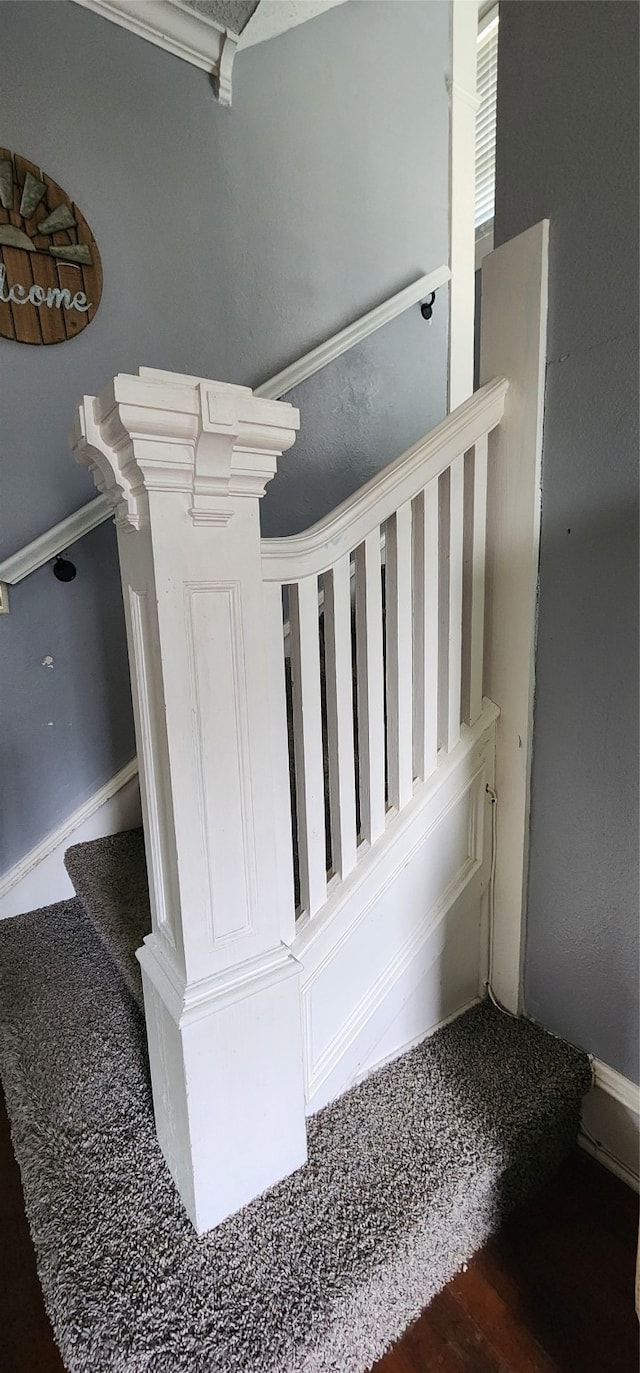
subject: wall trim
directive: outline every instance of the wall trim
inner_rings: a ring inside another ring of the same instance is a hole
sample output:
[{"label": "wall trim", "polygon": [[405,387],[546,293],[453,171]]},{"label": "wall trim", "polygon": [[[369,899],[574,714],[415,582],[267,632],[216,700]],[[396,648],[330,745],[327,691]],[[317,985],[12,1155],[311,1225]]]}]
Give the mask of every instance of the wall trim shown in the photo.
[{"label": "wall trim", "polygon": [[64,855],[69,845],[136,827],[141,823],[137,758],[134,758],[15,864],[0,877],[0,920],[73,897],[74,889],[64,867]]},{"label": "wall trim", "polygon": [[584,1102],[579,1142],[583,1150],[636,1191],[640,1193],[640,1087],[600,1060],[592,1059],[593,1085]]},{"label": "wall trim", "polygon": [[132,33],[179,57],[213,76],[219,103],[227,106],[231,104],[231,69],[239,38],[237,34],[201,13],[181,5],[178,0],[75,0],[75,2]]},{"label": "wall trim", "polygon": [[594,1071],[595,1085],[604,1091],[615,1100],[636,1113],[640,1113],[640,1087],[603,1062],[597,1059],[592,1059],[592,1066]]}]

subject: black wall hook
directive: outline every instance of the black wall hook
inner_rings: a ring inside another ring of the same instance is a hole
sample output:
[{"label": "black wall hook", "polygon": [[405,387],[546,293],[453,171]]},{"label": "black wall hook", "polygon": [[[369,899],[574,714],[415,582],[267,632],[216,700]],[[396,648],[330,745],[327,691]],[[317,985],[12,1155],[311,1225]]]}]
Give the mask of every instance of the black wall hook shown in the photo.
[{"label": "black wall hook", "polygon": [[53,572],[55,577],[62,582],[71,582],[76,576],[76,567],[71,561],[57,554],[53,567]]},{"label": "black wall hook", "polygon": [[426,321],[430,321],[433,313],[433,307],[435,300],[435,291],[432,291],[427,297],[420,307],[422,317]]}]

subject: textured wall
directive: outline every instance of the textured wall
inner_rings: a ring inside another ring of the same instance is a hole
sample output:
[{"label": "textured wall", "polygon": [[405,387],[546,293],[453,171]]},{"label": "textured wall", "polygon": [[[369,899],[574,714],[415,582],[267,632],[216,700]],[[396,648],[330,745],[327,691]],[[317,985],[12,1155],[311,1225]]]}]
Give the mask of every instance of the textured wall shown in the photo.
[{"label": "textured wall", "polygon": [[527,1012],[638,1082],[638,6],[634,3],[539,3],[534,0],[501,0],[498,108],[496,242],[503,242],[547,215],[551,222],[548,363],[543,462],[543,499],[529,893],[525,981]]},{"label": "textured wall", "polygon": [[[140,363],[254,385],[417,276],[447,260],[449,3],[347,3],[236,58],[233,109],[216,105],[206,75],[72,3],[0,3],[0,105],[4,145],[31,158],[76,198],[99,241],[105,277],[101,308],[88,330],[69,344],[37,349],[0,340],[0,557],[6,556],[92,497],[94,485],[69,455],[67,437],[79,395],[96,391],[117,371],[135,371]],[[5,815],[0,817],[1,873],[123,765],[134,751],[114,530],[104,527],[77,546],[78,578],[69,587],[55,582],[48,567],[14,590],[11,615],[0,620],[0,759]],[[265,532],[288,533],[315,520],[439,419],[446,406],[447,293],[441,292],[429,327],[416,309],[298,390],[303,430],[264,502]]]}]

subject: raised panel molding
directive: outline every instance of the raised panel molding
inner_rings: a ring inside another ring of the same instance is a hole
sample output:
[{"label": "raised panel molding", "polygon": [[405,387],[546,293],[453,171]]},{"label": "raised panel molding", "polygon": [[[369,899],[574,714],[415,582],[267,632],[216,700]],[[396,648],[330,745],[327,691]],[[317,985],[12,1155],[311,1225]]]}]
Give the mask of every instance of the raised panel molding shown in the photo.
[{"label": "raised panel molding", "polygon": [[[338,974],[337,961],[342,953],[344,963],[349,961],[348,943],[343,939],[308,981],[303,981],[303,1009],[305,1029],[305,1053],[308,1097],[313,1096],[362,1029],[422,947],[431,937],[481,865],[483,852],[478,852],[477,835],[483,830],[477,819],[483,798],[485,773],[483,768],[458,798],[454,807],[449,807],[422,843],[400,861],[394,876],[396,880],[405,875],[410,864],[432,839],[434,851],[438,846],[440,828],[467,803],[466,850],[454,873],[426,913],[418,905],[408,913],[411,929],[407,938],[401,939],[376,977],[367,976],[367,988],[326,1046],[315,1053],[313,992],[322,978],[327,984],[327,995],[330,1003],[339,1003],[338,991],[331,986],[332,976]],[[378,898],[352,927],[351,936],[379,904]],[[380,899],[392,891],[392,878],[378,895]],[[369,931],[364,931],[369,948],[374,942]],[[349,978],[350,998],[353,991],[353,980]]]},{"label": "raised panel molding", "polygon": [[313,1096],[335,1067],[344,1053],[355,1040],[361,1030],[382,1004],[391,989],[407,969],[420,950],[433,936],[479,866],[477,861],[469,858],[462,866],[456,879],[438,901],[435,907],[424,920],[418,923],[410,936],[389,960],[379,975],[356,1004],[353,1010],[326,1047],[317,1057],[313,1059],[313,1008],[311,996],[311,986],[303,987],[303,1001],[306,1045],[308,1049],[305,1055],[309,1099]]},{"label": "raised panel molding", "polygon": [[[158,929],[174,950],[176,946],[175,922],[179,907],[179,890],[175,865],[171,858],[174,847],[166,830],[174,825],[168,763],[163,732],[159,730],[157,718],[160,707],[157,699],[159,687],[153,649],[149,642],[151,632],[147,593],[129,588],[128,603],[133,660],[131,664],[132,690],[138,735],[144,762],[140,782],[144,795],[145,841],[149,848],[148,875],[151,902]],[[162,873],[162,881],[155,880],[158,873]]]},{"label": "raised panel molding", "polygon": [[[246,670],[243,641],[239,582],[190,583],[185,587],[187,638],[193,708],[193,749],[200,801],[201,842],[208,888],[201,894],[207,905],[207,922],[212,949],[253,932],[257,907],[256,838],[252,807],[249,762],[250,743],[246,703]],[[227,841],[230,828],[241,834],[240,844]],[[225,893],[223,903],[216,899],[216,891]],[[212,642],[217,646],[215,659],[209,649]],[[240,866],[235,859],[240,850],[244,859]],[[226,778],[224,788],[220,789],[220,777]],[[215,679],[210,674],[218,666]]]},{"label": "raised panel molding", "polygon": [[[305,1089],[308,1113],[312,1113],[353,1083],[370,1053],[370,1039],[384,1039],[385,1023],[398,1016],[404,1000],[413,993],[416,980],[428,976],[432,963],[439,968],[448,1015],[455,1007],[455,977],[443,970],[447,941],[470,940],[468,925],[479,942],[484,891],[487,884],[490,855],[485,840],[486,787],[493,777],[495,714],[486,713],[476,734],[468,730],[446,778],[424,788],[423,802],[414,808],[413,821],[386,832],[387,859],[376,863],[375,881],[368,883],[365,857],[353,874],[347,898],[329,908],[322,921],[309,921],[292,946],[302,965]],[[460,1007],[477,995],[479,944],[471,982],[461,980]],[[438,995],[433,998],[434,1014],[425,1006],[421,1032],[425,1035],[440,1018]]]}]

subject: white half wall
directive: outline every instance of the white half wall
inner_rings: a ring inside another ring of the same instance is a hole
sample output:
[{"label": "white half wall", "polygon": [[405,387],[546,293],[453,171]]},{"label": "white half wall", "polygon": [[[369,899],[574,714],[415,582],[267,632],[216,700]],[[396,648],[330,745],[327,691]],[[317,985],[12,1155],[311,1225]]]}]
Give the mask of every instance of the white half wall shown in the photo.
[{"label": "white half wall", "polygon": [[76,895],[64,865],[64,854],[71,845],[102,837],[139,826],[141,822],[137,759],[133,760],[0,878],[0,920],[71,898]]}]

